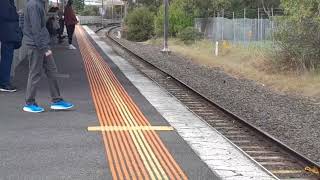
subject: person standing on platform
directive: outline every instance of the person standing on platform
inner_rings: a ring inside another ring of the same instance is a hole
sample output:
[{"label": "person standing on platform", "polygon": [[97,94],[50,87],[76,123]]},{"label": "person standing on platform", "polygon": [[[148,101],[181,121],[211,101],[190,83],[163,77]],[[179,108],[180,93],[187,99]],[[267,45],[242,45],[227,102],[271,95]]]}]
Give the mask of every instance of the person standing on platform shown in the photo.
[{"label": "person standing on platform", "polygon": [[0,31],[1,51],[0,74],[0,91],[5,92],[15,92],[16,88],[10,83],[10,78],[12,62],[13,60],[14,50],[20,48],[22,39],[22,32],[19,26],[19,16],[15,7],[14,0],[0,0]]},{"label": "person standing on platform", "polygon": [[63,37],[65,23],[64,22],[64,14],[62,10],[59,10],[58,13],[59,21],[60,29],[58,31],[58,37],[59,43],[62,43],[64,38],[66,37],[64,35]]},{"label": "person standing on platform", "polygon": [[58,74],[56,64],[49,46],[50,40],[50,36],[48,31],[46,27],[46,19],[45,4],[46,0],[28,0],[25,9],[24,28],[23,32],[24,34],[23,43],[28,47],[29,71],[26,94],[26,104],[22,109],[27,112],[39,113],[44,111],[44,108],[38,106],[35,99],[37,90],[41,79],[42,73],[43,71],[45,73],[48,79],[49,86],[50,92],[52,99],[51,109],[56,110],[65,110],[73,108],[73,104],[67,102],[62,99],[59,88],[57,80],[57,76]]},{"label": "person standing on platform", "polygon": [[75,30],[75,26],[78,22],[78,21],[75,15],[73,8],[72,9],[73,0],[68,0],[68,2],[65,8],[64,13],[64,19],[67,31],[68,36],[68,40],[69,44],[68,49],[73,50],[77,49],[73,46],[72,42],[73,36]]}]

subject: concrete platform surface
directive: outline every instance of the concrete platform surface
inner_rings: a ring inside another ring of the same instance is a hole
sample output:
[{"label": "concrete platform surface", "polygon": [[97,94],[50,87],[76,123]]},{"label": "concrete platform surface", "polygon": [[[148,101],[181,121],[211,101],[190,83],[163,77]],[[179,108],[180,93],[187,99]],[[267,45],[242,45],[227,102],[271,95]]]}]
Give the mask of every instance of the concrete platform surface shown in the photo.
[{"label": "concrete platform surface", "polygon": [[[75,42],[77,50],[66,50],[66,44],[54,46],[54,57],[61,74],[69,74],[70,78],[59,80],[63,97],[76,105],[75,109],[65,112],[49,110],[50,101],[46,78],[42,79],[37,96],[37,103],[46,108],[46,112],[39,114],[26,113],[22,111],[28,73],[28,62],[24,61],[17,67],[14,83],[20,90],[15,93],[0,93],[0,156],[1,160],[0,169],[0,179],[70,179],[115,179],[120,178],[120,172],[112,173],[112,166],[119,167],[122,174],[133,162],[125,162],[124,167],[117,161],[111,160],[110,151],[117,154],[121,161],[131,154],[125,155],[106,147],[110,145],[104,138],[108,132],[88,131],[88,127],[99,127],[100,115],[96,100],[106,97],[93,98],[92,82],[88,74],[88,63],[79,50],[84,50]],[[152,135],[158,136],[168,152],[165,158],[174,157],[170,162],[175,161],[189,179],[221,179],[198,156],[176,131],[160,131]],[[106,61],[102,64],[111,68],[113,74],[137,105],[152,126],[171,126],[160,114],[141,94],[138,90],[124,75],[120,70],[103,52],[99,51]],[[167,170],[161,172],[162,164],[152,167],[156,162],[156,158],[148,159],[143,164],[153,168],[145,177],[155,173],[155,179],[170,179]],[[98,65],[95,73],[98,77],[105,72]],[[148,147],[148,141],[140,142],[140,146]],[[122,142],[114,140],[114,145],[122,146]],[[81,40],[82,43],[94,43],[87,40]],[[153,154],[149,151],[139,155],[148,157],[145,153]],[[146,133],[138,136],[151,137]],[[92,63],[97,63],[92,55]],[[163,162],[168,166],[173,166],[168,162]],[[130,173],[127,179],[134,178]],[[104,91],[112,86],[105,86]],[[162,173],[158,177],[156,171]],[[105,77],[100,80],[105,80],[110,77]],[[150,145],[149,150],[155,148]],[[140,166],[140,170],[145,167]],[[119,135],[121,133],[113,132]]]}]

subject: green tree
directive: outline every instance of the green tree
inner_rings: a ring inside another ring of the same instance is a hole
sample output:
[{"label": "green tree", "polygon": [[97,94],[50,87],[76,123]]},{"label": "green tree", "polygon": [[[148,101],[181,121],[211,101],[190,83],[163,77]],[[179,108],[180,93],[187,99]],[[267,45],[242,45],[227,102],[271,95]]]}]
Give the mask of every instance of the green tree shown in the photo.
[{"label": "green tree", "polygon": [[99,8],[96,6],[85,6],[84,9],[79,13],[83,16],[99,16]]},{"label": "green tree", "polygon": [[[171,36],[175,36],[181,31],[187,27],[193,26],[194,14],[194,8],[192,5],[192,0],[172,0],[169,9],[169,32]],[[163,4],[159,9],[159,10],[155,19],[155,27],[156,35],[158,36],[162,36],[163,34],[164,6],[163,8]]]},{"label": "green tree", "polygon": [[154,30],[153,22],[154,20],[154,15],[148,8],[144,7],[138,7],[140,8],[136,8],[128,14],[128,16],[126,20],[126,24],[128,29],[127,36],[129,40],[136,41],[143,41],[147,40],[152,37]]},{"label": "green tree", "polygon": [[140,3],[140,5],[149,7],[150,6],[159,7],[161,5],[163,1],[161,0],[138,0],[139,1],[137,1],[139,5]]},{"label": "green tree", "polygon": [[74,0],[74,7],[76,11],[76,12],[80,12],[84,10],[84,6],[85,6],[84,0]]},{"label": "green tree", "polygon": [[258,14],[257,9],[260,8],[261,8],[260,12],[266,15],[266,18],[271,16],[272,14],[272,9],[275,9],[280,7],[280,0],[231,0],[231,4],[228,10],[228,11],[232,12],[236,12],[236,16],[238,14],[242,15],[237,17],[243,17],[243,10],[246,9],[247,17],[250,18],[257,18]]},{"label": "green tree", "polygon": [[231,5],[231,1],[229,0],[193,0],[195,16],[203,18],[211,17],[215,16],[215,14],[223,10],[224,9],[228,9]]},{"label": "green tree", "polygon": [[281,49],[282,60],[285,66],[290,66],[294,68],[312,70],[320,68],[320,36],[319,32],[320,26],[320,0],[281,0],[282,6],[285,12],[285,16],[280,19],[278,23],[278,30],[276,36],[277,43]]}]

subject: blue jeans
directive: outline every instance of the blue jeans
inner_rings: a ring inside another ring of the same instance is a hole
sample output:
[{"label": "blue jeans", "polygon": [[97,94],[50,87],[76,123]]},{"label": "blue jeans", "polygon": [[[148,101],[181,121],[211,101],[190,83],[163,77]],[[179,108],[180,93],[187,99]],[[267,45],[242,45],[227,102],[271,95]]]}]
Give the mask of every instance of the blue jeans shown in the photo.
[{"label": "blue jeans", "polygon": [[0,85],[2,86],[11,84],[10,83],[10,77],[11,67],[13,59],[14,49],[14,44],[11,43],[1,42],[1,54],[0,71]]}]

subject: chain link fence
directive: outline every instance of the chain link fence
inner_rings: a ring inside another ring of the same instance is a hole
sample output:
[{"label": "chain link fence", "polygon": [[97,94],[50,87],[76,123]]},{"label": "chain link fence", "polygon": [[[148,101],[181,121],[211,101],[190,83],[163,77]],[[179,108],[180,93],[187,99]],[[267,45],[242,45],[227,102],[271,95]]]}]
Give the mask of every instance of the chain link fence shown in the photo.
[{"label": "chain link fence", "polygon": [[251,12],[251,18],[247,17],[245,9],[242,13],[235,13],[233,12],[229,13],[223,12],[221,18],[220,16],[207,18],[196,18],[194,21],[194,25],[197,30],[203,34],[205,39],[213,41],[227,41],[233,44],[255,45],[259,45],[274,44],[274,35],[277,29],[277,25],[276,20],[277,16],[283,15],[283,11],[278,9],[270,11],[268,14],[260,9],[250,11],[256,11],[254,17]]},{"label": "chain link fence", "polygon": [[273,34],[275,30],[275,24],[272,20],[266,19],[250,19],[246,18],[240,19],[230,19],[219,17],[215,18],[199,18],[195,19],[195,27],[199,32],[203,33],[205,38],[215,41],[224,41],[241,42],[245,43],[247,42],[268,41],[273,41]]}]

